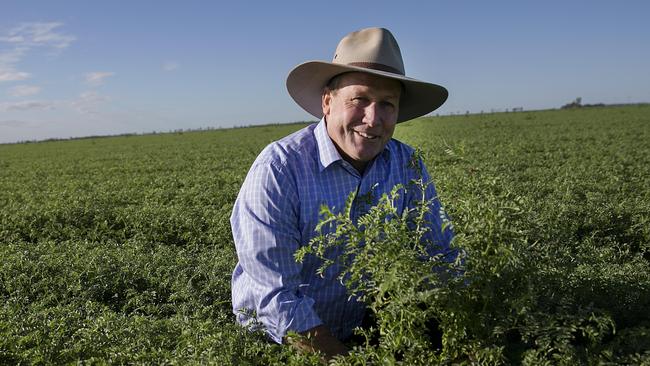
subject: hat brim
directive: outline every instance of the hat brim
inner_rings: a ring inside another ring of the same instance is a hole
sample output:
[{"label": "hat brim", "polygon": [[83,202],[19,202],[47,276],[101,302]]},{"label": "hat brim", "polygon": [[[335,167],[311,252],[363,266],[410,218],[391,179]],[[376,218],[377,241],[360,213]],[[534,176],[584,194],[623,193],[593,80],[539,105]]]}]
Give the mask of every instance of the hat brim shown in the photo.
[{"label": "hat brim", "polygon": [[335,76],[347,72],[363,72],[400,81],[404,87],[400,100],[399,111],[397,121],[399,123],[425,115],[433,111],[442,105],[448,97],[447,89],[439,85],[421,81],[398,74],[384,71],[320,61],[309,61],[297,66],[289,73],[286,83],[287,89],[290,95],[305,111],[318,118],[322,118],[322,92],[327,83]]}]

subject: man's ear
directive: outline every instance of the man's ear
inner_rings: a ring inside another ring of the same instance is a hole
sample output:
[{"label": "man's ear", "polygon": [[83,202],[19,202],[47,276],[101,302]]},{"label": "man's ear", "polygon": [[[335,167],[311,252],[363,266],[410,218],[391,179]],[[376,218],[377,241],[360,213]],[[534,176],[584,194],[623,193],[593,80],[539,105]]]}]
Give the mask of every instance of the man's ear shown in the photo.
[{"label": "man's ear", "polygon": [[325,116],[329,115],[331,103],[332,95],[331,97],[331,92],[329,89],[325,88],[323,91],[322,96],[322,107],[323,115]]}]

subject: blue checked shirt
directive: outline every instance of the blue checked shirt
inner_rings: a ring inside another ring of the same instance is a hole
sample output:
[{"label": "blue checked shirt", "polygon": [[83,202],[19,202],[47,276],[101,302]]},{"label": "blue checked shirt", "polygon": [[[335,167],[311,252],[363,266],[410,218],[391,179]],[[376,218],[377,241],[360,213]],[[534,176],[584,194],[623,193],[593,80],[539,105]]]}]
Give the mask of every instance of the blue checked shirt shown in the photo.
[{"label": "blue checked shirt", "polygon": [[[243,325],[261,325],[273,340],[280,343],[288,331],[303,332],[324,323],[339,340],[350,336],[354,328],[360,325],[365,311],[362,303],[348,297],[345,287],[338,281],[336,267],[331,267],[323,278],[315,273],[321,263],[309,255],[302,264],[294,260],[294,252],[317,235],[315,228],[319,220],[320,207],[325,204],[336,213],[342,209],[348,196],[354,191],[359,199],[354,200],[352,210],[353,220],[364,214],[370,207],[365,198],[371,196],[375,205],[383,193],[388,193],[397,183],[407,186],[411,179],[419,178],[418,172],[408,166],[413,153],[412,148],[394,139],[390,140],[383,151],[367,167],[362,175],[341,157],[327,133],[325,123],[323,119],[317,124],[311,125],[267,146],[256,159],[247,175],[234,206],[231,218],[231,225],[238,258],[238,262],[232,274],[232,302],[237,321]],[[453,234],[450,229],[442,230],[442,216],[439,202],[435,199],[431,212],[431,240],[447,250]],[[396,201],[400,212],[422,197],[409,196],[408,192]],[[436,197],[435,187],[431,183],[427,190],[427,200]],[[429,179],[425,167],[420,163],[425,181]]]}]

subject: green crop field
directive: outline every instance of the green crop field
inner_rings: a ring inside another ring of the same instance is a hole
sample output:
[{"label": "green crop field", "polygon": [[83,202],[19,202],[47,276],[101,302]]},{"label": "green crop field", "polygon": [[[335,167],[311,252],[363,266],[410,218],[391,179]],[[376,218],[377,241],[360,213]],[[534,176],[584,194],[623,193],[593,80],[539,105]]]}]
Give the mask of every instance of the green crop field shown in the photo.
[{"label": "green crop field", "polygon": [[[467,253],[463,274],[420,293],[407,286],[410,277],[388,278],[382,306],[375,309],[379,321],[378,344],[360,344],[347,359],[337,359],[340,364],[643,364],[650,365],[650,105],[425,118],[398,125],[394,137],[419,148],[457,233],[453,243]],[[318,361],[267,341],[261,334],[246,332],[235,325],[230,302],[230,276],[236,260],[228,219],[240,186],[253,160],[265,145],[305,126],[293,124],[208,131],[54,141],[0,146],[0,364],[204,364],[227,365],[307,364]],[[422,330],[433,319],[439,330],[433,335]]]}]

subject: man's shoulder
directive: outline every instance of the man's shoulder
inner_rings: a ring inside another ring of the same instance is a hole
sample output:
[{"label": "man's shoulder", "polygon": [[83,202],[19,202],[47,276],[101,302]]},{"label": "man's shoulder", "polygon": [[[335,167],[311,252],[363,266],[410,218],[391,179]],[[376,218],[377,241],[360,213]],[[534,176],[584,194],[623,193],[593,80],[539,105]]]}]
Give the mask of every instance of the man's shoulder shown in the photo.
[{"label": "man's shoulder", "polygon": [[269,144],[261,152],[256,160],[256,164],[273,164],[279,166],[285,166],[297,161],[304,161],[309,158],[313,157],[317,150],[317,144],[314,134],[314,130],[317,124],[312,124]]}]

